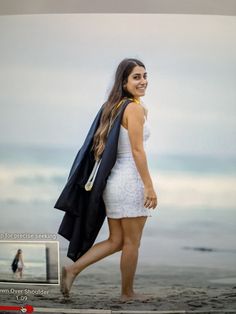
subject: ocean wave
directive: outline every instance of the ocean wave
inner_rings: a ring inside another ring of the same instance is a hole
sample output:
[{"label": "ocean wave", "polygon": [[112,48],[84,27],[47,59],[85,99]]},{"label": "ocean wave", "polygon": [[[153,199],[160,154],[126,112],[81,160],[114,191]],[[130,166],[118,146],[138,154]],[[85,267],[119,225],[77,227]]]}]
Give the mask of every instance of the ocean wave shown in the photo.
[{"label": "ocean wave", "polygon": [[191,173],[173,172],[161,172],[158,174],[154,174],[153,177],[154,185],[157,191],[159,204],[160,207],[165,206],[169,207],[184,208],[184,209],[192,207],[197,208],[221,208],[236,209],[236,176],[226,175],[195,174]]},{"label": "ocean wave", "polygon": [[25,176],[27,175],[21,176],[19,176],[15,178],[14,179],[15,184],[26,185],[38,184],[39,185],[47,183],[54,183],[55,181],[56,185],[58,182],[59,184],[65,182],[65,175],[53,175],[53,174],[49,176],[37,175]]},{"label": "ocean wave", "polygon": [[[201,174],[171,171],[161,171],[157,172],[151,172],[158,198],[158,207],[164,207],[187,208],[236,208],[236,176],[219,174],[215,175],[207,174]],[[68,169],[63,167],[27,166],[7,166],[0,165],[0,202],[10,203],[25,202],[50,202],[57,199],[67,180],[68,176]]]},{"label": "ocean wave", "polygon": [[61,167],[56,167],[34,166],[31,165],[27,166],[16,166],[0,165],[0,182],[13,182],[21,184],[25,184],[34,182],[35,183],[50,182],[54,181],[57,182],[61,180],[61,179],[65,180],[68,175],[68,169]]},{"label": "ocean wave", "polygon": [[59,192],[67,181],[68,172],[66,169],[58,167],[22,166],[12,166],[0,165],[0,202],[3,203],[20,203],[24,202],[29,203],[50,201],[56,198]]}]

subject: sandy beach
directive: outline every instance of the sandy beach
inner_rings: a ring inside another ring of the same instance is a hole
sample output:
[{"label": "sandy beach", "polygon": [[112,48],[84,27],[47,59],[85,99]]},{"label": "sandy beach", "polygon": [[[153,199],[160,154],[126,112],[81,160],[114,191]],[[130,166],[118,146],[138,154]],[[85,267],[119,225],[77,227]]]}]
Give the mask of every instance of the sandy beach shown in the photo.
[{"label": "sandy beach", "polygon": [[[65,301],[60,295],[59,286],[22,285],[0,284],[0,295],[1,305],[24,304],[29,304],[34,306],[35,310],[46,308],[61,308],[62,312],[67,309],[85,309],[110,310],[115,312],[127,310],[128,311],[165,311],[185,311],[197,311],[203,313],[214,310],[218,313],[236,313],[236,275],[234,271],[214,268],[168,266],[160,265],[152,266],[141,264],[138,265],[135,282],[136,291],[142,293],[151,295],[151,299],[145,302],[137,301],[123,303],[119,302],[120,282],[119,264],[104,260],[85,269],[76,279],[73,287],[71,291],[71,297],[69,301]],[[13,293],[7,293],[6,289],[13,289],[16,291],[10,290]],[[26,288],[30,291],[16,292]],[[27,300],[22,301],[21,298],[27,295]],[[50,309],[45,311],[50,313]],[[67,263],[69,260],[63,260]],[[30,293],[34,290],[35,293]]]}]

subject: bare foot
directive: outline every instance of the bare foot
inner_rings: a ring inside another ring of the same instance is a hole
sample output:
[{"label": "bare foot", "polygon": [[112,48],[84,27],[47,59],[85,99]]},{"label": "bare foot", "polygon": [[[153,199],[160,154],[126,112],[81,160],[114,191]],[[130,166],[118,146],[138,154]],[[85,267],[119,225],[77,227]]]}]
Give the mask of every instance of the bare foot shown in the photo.
[{"label": "bare foot", "polygon": [[67,269],[64,265],[62,268],[62,271],[61,284],[60,288],[62,294],[65,298],[69,298],[69,293],[73,282],[75,278],[75,275],[69,271]]},{"label": "bare foot", "polygon": [[131,295],[122,295],[120,299],[120,301],[125,302],[133,301],[137,301],[146,302],[152,299],[153,297],[152,295],[144,294],[134,293]]}]

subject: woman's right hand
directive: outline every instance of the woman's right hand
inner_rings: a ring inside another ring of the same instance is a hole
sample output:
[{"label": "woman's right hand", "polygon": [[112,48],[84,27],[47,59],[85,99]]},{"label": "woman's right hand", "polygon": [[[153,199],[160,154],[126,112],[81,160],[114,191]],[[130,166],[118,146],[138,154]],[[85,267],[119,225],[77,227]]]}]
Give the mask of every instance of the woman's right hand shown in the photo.
[{"label": "woman's right hand", "polygon": [[157,198],[156,192],[155,191],[153,187],[151,186],[144,186],[144,207],[148,208],[152,208],[155,209],[158,203]]}]

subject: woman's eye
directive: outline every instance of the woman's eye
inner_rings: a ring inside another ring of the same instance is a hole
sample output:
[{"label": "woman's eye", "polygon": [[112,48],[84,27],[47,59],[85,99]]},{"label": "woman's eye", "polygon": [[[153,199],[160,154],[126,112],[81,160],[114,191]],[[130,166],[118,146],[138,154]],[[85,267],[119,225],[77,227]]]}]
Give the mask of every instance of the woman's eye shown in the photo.
[{"label": "woman's eye", "polygon": [[[140,77],[139,76],[135,76],[134,79],[140,79]],[[147,79],[147,76],[144,76],[144,79]]]}]

